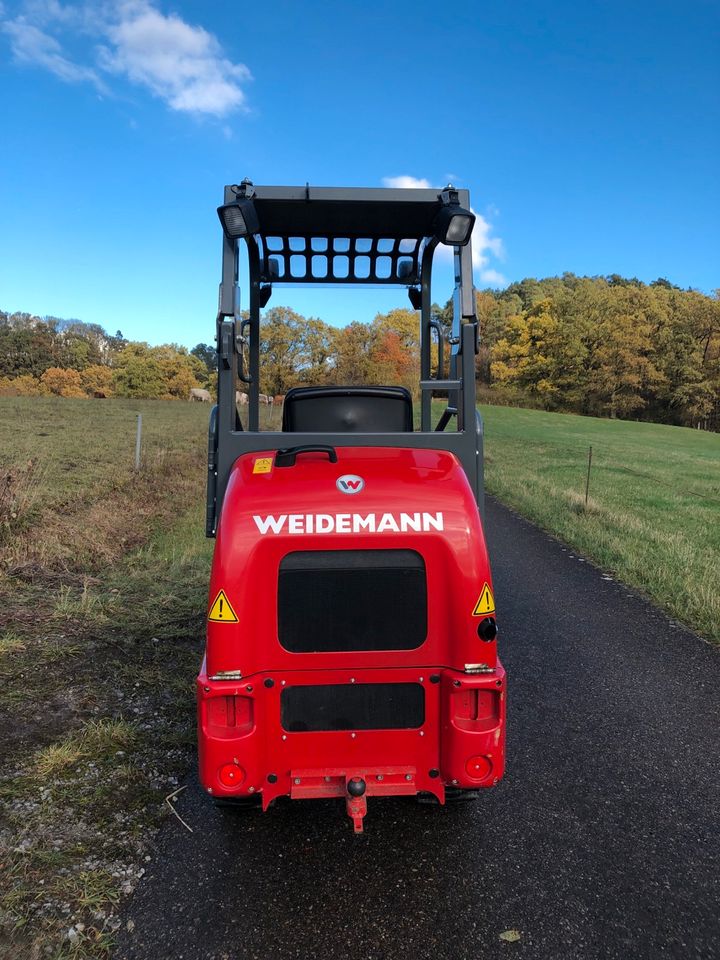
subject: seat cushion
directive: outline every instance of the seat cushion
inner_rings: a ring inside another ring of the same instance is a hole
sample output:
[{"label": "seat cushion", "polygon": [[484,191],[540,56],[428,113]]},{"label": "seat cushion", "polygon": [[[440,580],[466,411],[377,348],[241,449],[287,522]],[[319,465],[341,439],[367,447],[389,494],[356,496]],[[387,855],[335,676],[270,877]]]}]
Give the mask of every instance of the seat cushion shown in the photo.
[{"label": "seat cushion", "polygon": [[412,397],[405,387],[385,386],[343,387],[332,386],[328,387],[302,387],[289,390],[284,400],[282,430],[290,432],[362,432],[373,433],[396,432],[409,432],[413,430]]}]

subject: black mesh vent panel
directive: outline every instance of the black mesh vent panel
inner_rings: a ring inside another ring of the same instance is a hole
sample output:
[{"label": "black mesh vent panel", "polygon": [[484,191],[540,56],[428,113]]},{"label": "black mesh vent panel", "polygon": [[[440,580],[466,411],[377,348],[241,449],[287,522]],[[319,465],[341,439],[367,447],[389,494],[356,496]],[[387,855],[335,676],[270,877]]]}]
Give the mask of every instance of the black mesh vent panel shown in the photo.
[{"label": "black mesh vent panel", "polygon": [[414,729],[423,725],[425,717],[424,690],[419,683],[383,683],[379,684],[353,684],[295,686],[284,689],[281,696],[281,726],[289,732],[347,730]]},{"label": "black mesh vent panel", "polygon": [[281,561],[278,588],[278,625],[279,641],[284,648],[295,653],[373,650],[408,650],[417,648],[425,641],[427,629],[427,587],[424,561],[417,552],[405,550],[373,550],[369,551],[309,551],[289,554]]}]

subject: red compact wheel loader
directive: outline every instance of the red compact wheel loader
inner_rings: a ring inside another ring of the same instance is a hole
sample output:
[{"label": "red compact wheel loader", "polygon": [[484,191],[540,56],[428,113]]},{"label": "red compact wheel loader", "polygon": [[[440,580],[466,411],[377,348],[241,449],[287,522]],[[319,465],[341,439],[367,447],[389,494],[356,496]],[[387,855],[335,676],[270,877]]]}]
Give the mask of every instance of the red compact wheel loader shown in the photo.
[{"label": "red compact wheel loader", "polygon": [[[207,534],[216,538],[209,593],[206,653],[197,682],[200,781],[216,801],[268,805],[276,799],[344,798],[355,832],[362,832],[369,796],[432,795],[440,802],[471,797],[498,782],[504,770],[506,678],[497,653],[494,593],[482,525],[483,499],[482,423],[475,404],[475,358],[478,345],[470,241],[474,219],[466,190],[261,187],[247,180],[227,188],[218,212],[223,229],[223,264],[217,325],[218,401],[210,420]],[[276,284],[373,284],[405,286],[420,320],[420,429],[415,429],[411,393],[398,386],[326,386],[293,388],[286,394],[280,431],[259,431],[261,313]],[[431,312],[431,272],[438,243],[454,248],[453,327],[447,336]],[[239,240],[246,245],[249,313],[239,313]],[[240,381],[248,392],[247,428],[243,430],[235,396]],[[435,393],[446,403],[433,430],[432,400]],[[436,339],[437,363],[430,363]]]}]

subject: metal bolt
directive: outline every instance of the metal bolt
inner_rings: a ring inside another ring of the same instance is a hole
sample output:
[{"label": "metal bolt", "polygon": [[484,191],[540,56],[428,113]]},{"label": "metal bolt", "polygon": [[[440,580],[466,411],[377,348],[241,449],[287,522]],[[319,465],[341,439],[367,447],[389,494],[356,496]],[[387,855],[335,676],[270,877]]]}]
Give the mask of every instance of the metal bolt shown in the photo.
[{"label": "metal bolt", "polygon": [[405,780],[407,781],[411,781],[412,779],[412,775],[408,773],[408,774],[405,775]]},{"label": "metal bolt", "polygon": [[356,738],[356,732],[355,734],[354,732],[350,734],[351,738]]},{"label": "metal bolt", "polygon": [[422,731],[419,731],[419,736],[423,737],[424,735],[424,731],[420,730]]},{"label": "metal bolt", "polygon": [[253,688],[252,685],[248,684],[246,687],[246,689],[248,692],[252,692]]},{"label": "metal bolt", "polygon": [[207,791],[210,795],[213,791],[211,787],[209,787],[208,786]]},{"label": "metal bolt", "polygon": [[207,686],[204,686],[204,692],[209,693],[211,688]]},{"label": "metal bolt", "polygon": [[353,684],[356,682],[356,678],[352,677],[351,679],[350,677],[350,683]]},{"label": "metal bolt", "polygon": [[499,687],[502,686],[502,680],[497,680],[495,685]]},{"label": "metal bolt", "polygon": [[294,784],[299,785],[301,782],[301,778],[297,777],[298,778],[294,778]]},{"label": "metal bolt", "polygon": [[497,777],[493,779],[493,785],[497,785],[497,784],[499,781]]},{"label": "metal bolt", "polygon": [[422,676],[419,677],[419,681],[420,683],[424,682],[424,677]]},{"label": "metal bolt", "polygon": [[286,685],[286,681],[284,680],[282,680],[281,683],[282,686],[285,686]]},{"label": "metal bolt", "polygon": [[453,785],[457,785],[458,781],[457,779],[452,779],[452,781],[451,781]]},{"label": "metal bolt", "polygon": [[461,685],[461,681],[457,679],[456,678],[453,682],[454,686],[456,687],[460,687]]},{"label": "metal bolt", "polygon": [[253,793],[255,792],[255,788],[254,786],[250,786],[249,789],[249,793]]},{"label": "metal bolt", "polygon": [[284,741],[288,740],[287,739],[287,737],[284,733],[281,738]]},{"label": "metal bolt", "polygon": [[331,777],[326,775],[324,778],[325,782],[331,782]]},{"label": "metal bolt", "polygon": [[380,774],[379,773],[376,777],[377,780],[379,781],[383,781],[384,779],[384,775]]}]

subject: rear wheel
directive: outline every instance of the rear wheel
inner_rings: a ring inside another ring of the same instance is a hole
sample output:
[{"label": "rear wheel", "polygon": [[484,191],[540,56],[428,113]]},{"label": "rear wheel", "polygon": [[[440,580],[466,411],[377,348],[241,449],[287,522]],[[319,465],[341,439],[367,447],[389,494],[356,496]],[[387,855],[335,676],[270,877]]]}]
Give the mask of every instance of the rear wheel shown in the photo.
[{"label": "rear wheel", "polygon": [[238,797],[213,797],[212,800],[214,806],[223,810],[242,812],[247,812],[260,809],[262,802],[261,796],[258,794],[250,796]]},{"label": "rear wheel", "polygon": [[449,787],[445,787],[445,795],[446,803],[451,804],[465,803],[474,801],[478,799],[480,795],[480,790],[469,788]]},{"label": "rear wheel", "polygon": [[[480,795],[480,791],[475,789],[470,789],[455,787],[445,787],[445,801],[447,805],[455,805],[474,801],[478,799]],[[429,805],[439,805],[439,801],[435,795],[430,793],[418,793],[417,797],[418,803]]]}]

